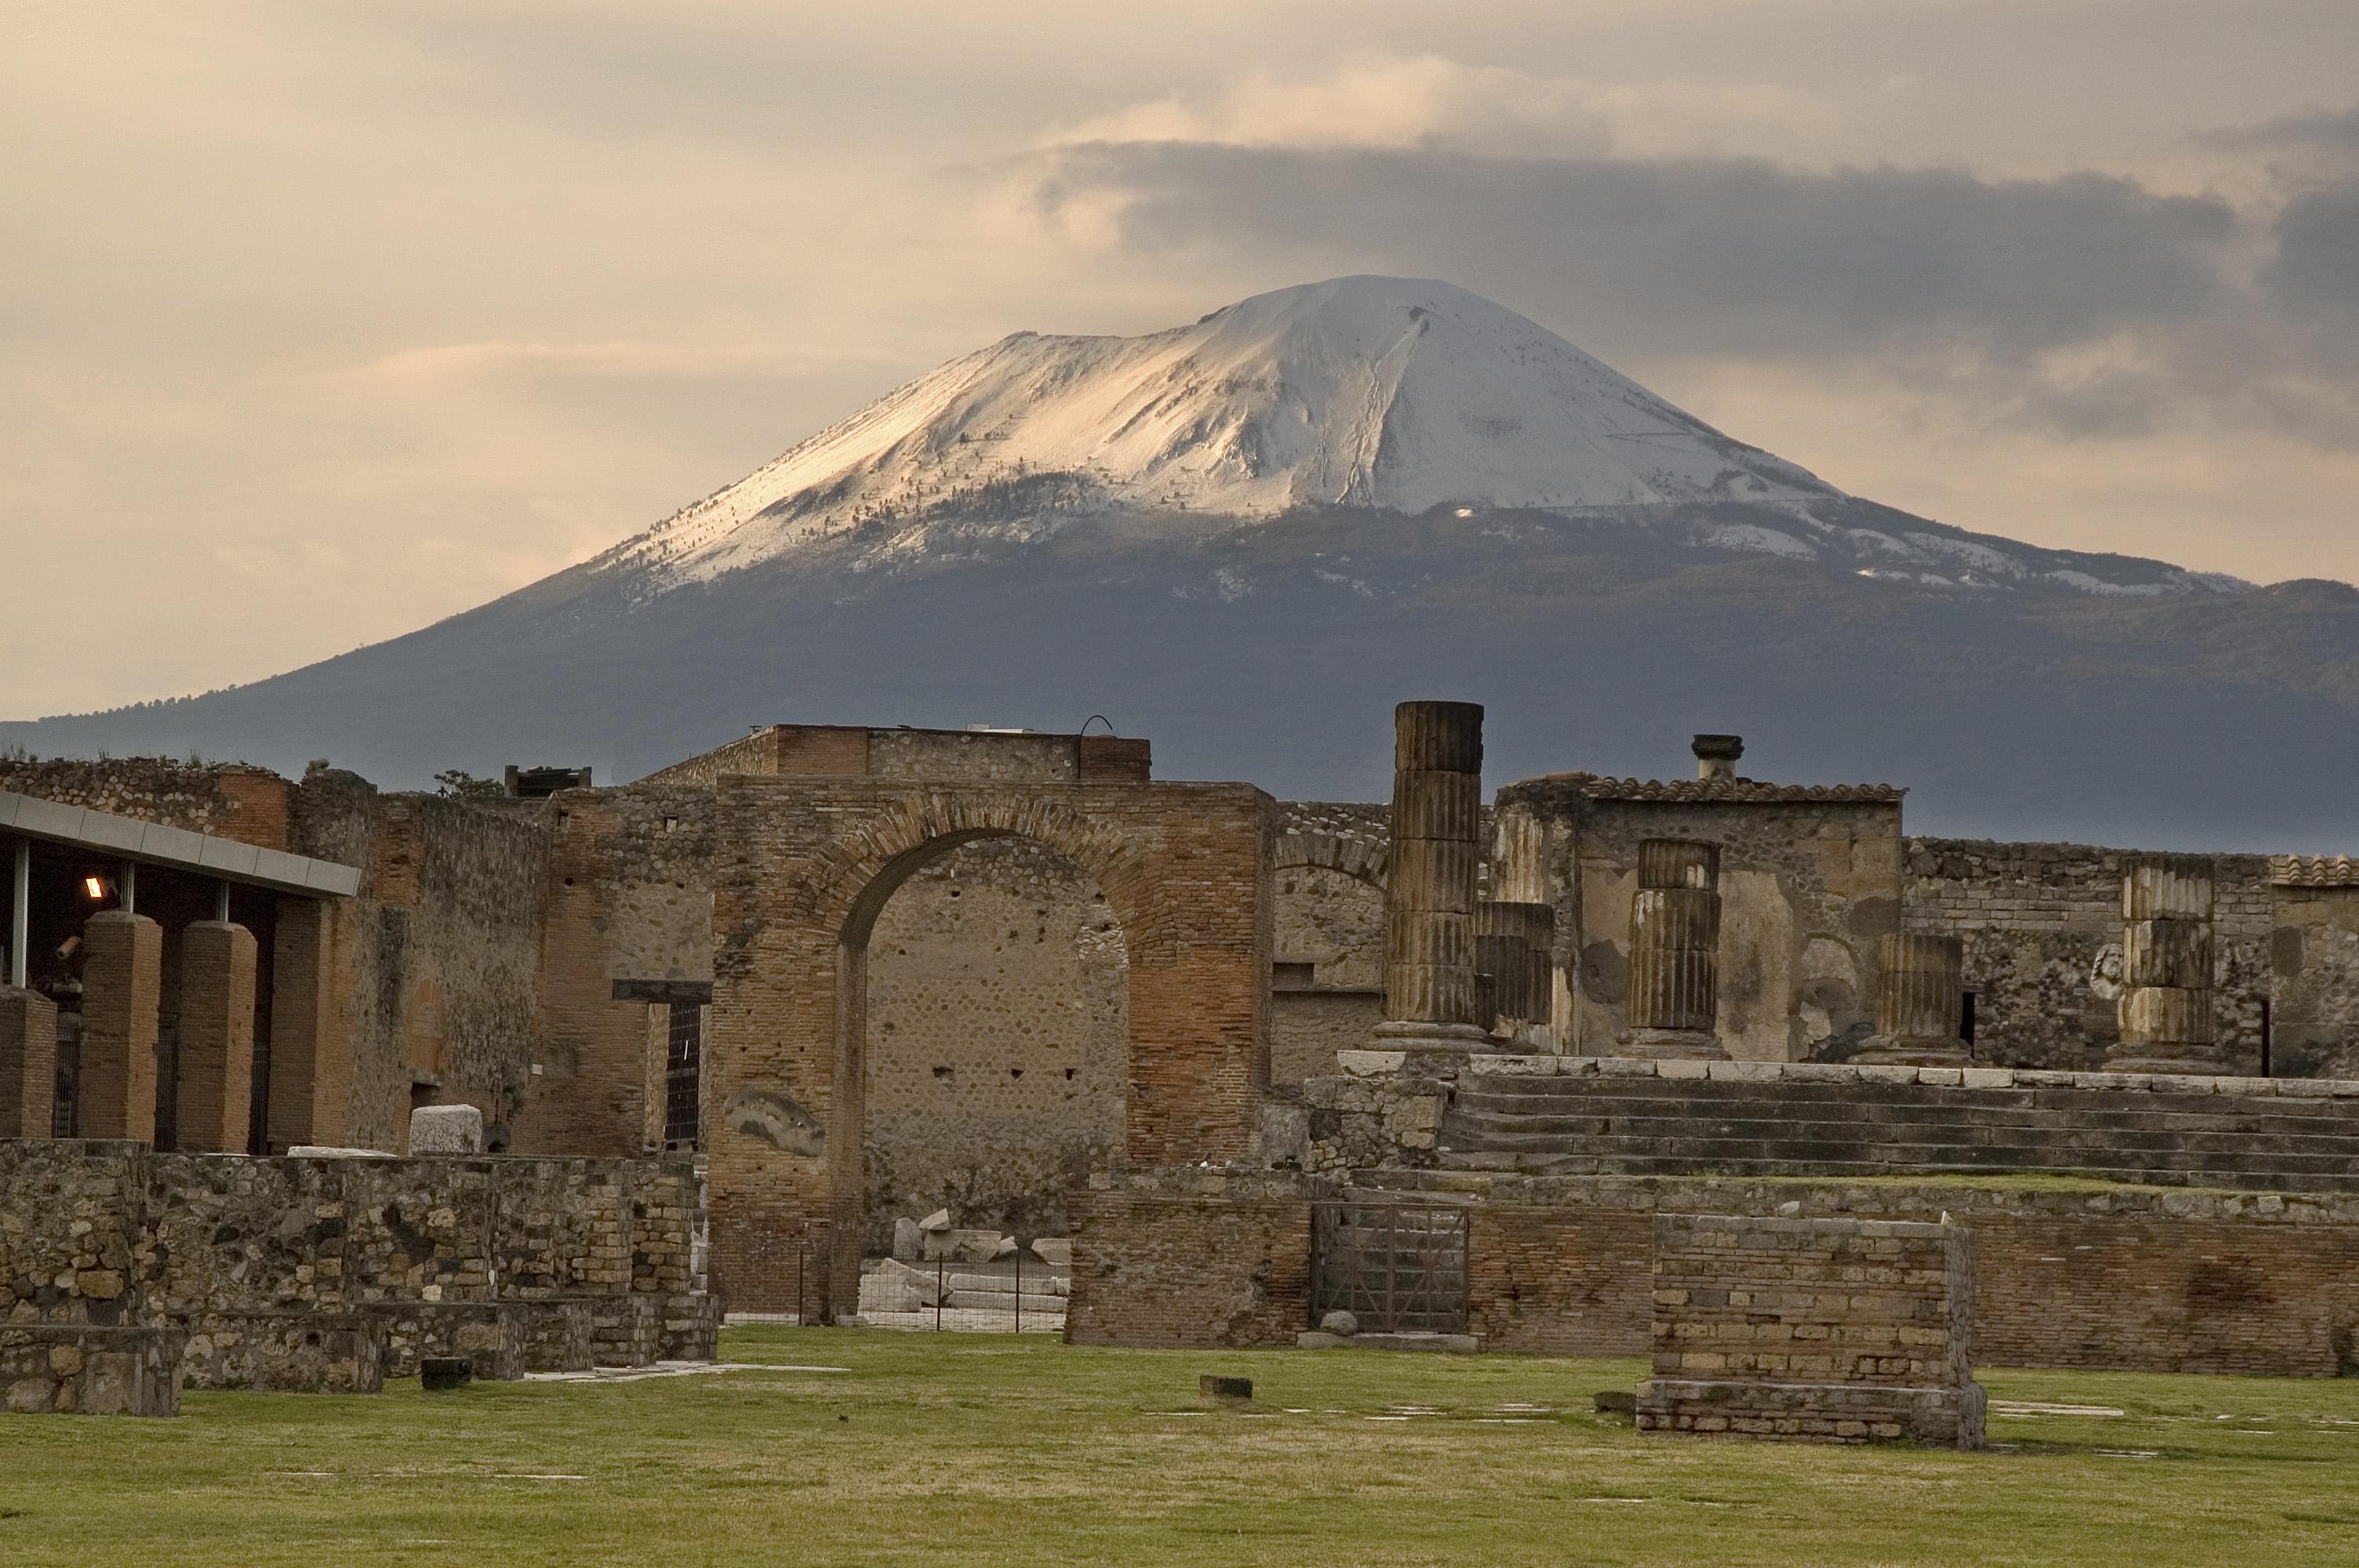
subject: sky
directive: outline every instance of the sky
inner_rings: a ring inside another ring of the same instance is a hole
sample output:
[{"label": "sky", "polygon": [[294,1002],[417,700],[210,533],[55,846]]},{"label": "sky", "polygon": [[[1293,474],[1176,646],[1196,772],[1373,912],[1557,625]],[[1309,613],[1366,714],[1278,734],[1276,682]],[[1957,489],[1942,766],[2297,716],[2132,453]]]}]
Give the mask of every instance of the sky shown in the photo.
[{"label": "sky", "polygon": [[587,557],[712,492],[930,365],[1016,330],[1136,333],[1177,324],[1259,290],[1356,271],[1446,277],[1533,318],[1712,423],[1869,499],[2033,544],[2136,553],[2259,580],[2359,577],[2359,12],[2351,0],[1485,0],[797,5],[734,0],[338,0],[338,4],[8,0],[0,82],[0,719],[86,710],[256,679],[454,614]]}]

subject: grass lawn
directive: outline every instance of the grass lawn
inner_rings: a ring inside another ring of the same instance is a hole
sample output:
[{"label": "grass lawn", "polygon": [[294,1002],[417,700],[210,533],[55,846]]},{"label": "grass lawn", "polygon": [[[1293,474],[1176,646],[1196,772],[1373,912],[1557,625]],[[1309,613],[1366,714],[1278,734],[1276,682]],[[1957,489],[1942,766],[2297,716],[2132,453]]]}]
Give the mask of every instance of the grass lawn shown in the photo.
[{"label": "grass lawn", "polygon": [[[411,1379],[373,1398],[190,1392],[178,1422],[0,1416],[0,1563],[8,1568],[484,1563],[541,1564],[2359,1564],[2359,1383],[1984,1371],[1994,1400],[2119,1407],[2122,1417],[1994,1415],[1992,1453],[1836,1448],[1647,1438],[1590,1413],[1595,1390],[1633,1387],[1640,1363],[1361,1352],[1144,1352],[1071,1348],[1044,1338],[749,1327],[724,1336],[728,1359],[845,1371],[753,1371],[616,1384],[491,1384],[429,1399]],[[1209,1369],[1253,1377],[1255,1406],[1205,1411],[1194,1384]]]}]

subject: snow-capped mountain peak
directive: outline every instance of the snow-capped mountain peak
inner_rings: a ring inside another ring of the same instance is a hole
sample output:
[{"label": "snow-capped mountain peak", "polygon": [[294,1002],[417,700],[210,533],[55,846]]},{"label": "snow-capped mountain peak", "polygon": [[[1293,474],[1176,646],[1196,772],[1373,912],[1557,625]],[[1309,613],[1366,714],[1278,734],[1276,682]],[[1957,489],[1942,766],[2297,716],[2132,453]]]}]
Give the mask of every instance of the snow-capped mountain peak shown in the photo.
[{"label": "snow-capped mountain peak", "polygon": [[636,568],[672,581],[712,578],[879,520],[914,524],[947,514],[1001,515],[1016,526],[1041,514],[1136,510],[1260,519],[1304,507],[1338,505],[1417,514],[1440,505],[1566,510],[1712,501],[1808,503],[1838,495],[1807,470],[1723,435],[1520,315],[1440,280],[1351,276],[1259,294],[1186,326],[1137,337],[1016,334],[930,372],[610,553],[603,565]]}]

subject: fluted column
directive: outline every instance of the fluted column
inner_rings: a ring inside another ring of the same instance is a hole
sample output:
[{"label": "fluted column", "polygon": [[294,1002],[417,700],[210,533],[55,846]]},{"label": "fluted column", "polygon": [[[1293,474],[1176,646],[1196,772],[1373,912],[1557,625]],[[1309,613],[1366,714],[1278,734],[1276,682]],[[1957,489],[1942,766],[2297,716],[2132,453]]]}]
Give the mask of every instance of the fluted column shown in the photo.
[{"label": "fluted column", "polygon": [[1509,1039],[1529,1044],[1533,1030],[1548,1027],[1549,1004],[1554,1000],[1549,980],[1549,966],[1556,940],[1556,910],[1552,905],[1487,899],[1474,906],[1474,968],[1478,982],[1487,980],[1493,1031]]},{"label": "fluted column", "polygon": [[1633,1054],[1642,1056],[1725,1059],[1716,1035],[1716,965],[1721,904],[1717,885],[1719,852],[1717,845],[1686,840],[1648,839],[1639,844],[1637,888],[1633,906],[1627,1015]]},{"label": "fluted column", "polygon": [[1960,1034],[1962,1013],[1963,941],[1958,936],[1912,933],[1889,933],[1876,939],[1876,971],[1872,989],[1874,1039],[1854,1060],[1863,1063],[1946,1066],[1967,1065],[1971,1053]]},{"label": "fluted column", "polygon": [[1483,708],[1476,704],[1421,701],[1402,703],[1396,709],[1396,768],[1388,860],[1386,985],[1386,1020],[1375,1033],[1387,1043],[1468,1048],[1487,1043],[1486,1021],[1478,1020],[1475,991],[1474,915],[1478,874]]},{"label": "fluted column", "polygon": [[2213,1074],[2226,1071],[2226,1055],[2217,1040],[2212,991],[2214,868],[2210,859],[2195,856],[2158,855],[2135,858],[2125,865],[2123,881],[2123,990],[2119,1000],[2120,1041],[2104,1064],[2107,1070]]}]

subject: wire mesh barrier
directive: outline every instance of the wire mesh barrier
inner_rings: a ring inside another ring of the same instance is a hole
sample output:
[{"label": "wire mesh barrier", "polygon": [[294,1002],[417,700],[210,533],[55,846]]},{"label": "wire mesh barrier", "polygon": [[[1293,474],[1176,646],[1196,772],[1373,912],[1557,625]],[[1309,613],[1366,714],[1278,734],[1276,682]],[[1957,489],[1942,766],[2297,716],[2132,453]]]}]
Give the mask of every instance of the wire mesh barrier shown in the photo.
[{"label": "wire mesh barrier", "polygon": [[864,1266],[861,1283],[859,1321],[869,1326],[920,1331],[1063,1334],[1071,1269],[1055,1268],[1019,1247],[1008,1255],[982,1261],[948,1257],[911,1261],[891,1258],[870,1260]]},{"label": "wire mesh barrier", "polygon": [[1330,1311],[1349,1311],[1357,1320],[1360,1332],[1463,1334],[1468,1323],[1467,1216],[1463,1208],[1436,1205],[1332,1201],[1312,1206],[1311,1322],[1317,1325]]},{"label": "wire mesh barrier", "polygon": [[830,1223],[813,1220],[794,1238],[791,1252],[781,1257],[788,1310],[730,1313],[734,1323],[788,1323],[813,1325],[851,1325],[902,1330],[987,1333],[1063,1334],[1071,1281],[1070,1261],[1060,1242],[1054,1264],[1008,1238],[1004,1251],[986,1260],[950,1255],[914,1260],[890,1257],[864,1259],[859,1266],[855,1312],[843,1310],[833,1288],[837,1268]]}]

